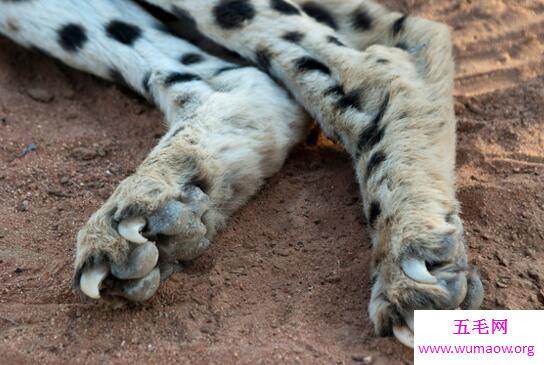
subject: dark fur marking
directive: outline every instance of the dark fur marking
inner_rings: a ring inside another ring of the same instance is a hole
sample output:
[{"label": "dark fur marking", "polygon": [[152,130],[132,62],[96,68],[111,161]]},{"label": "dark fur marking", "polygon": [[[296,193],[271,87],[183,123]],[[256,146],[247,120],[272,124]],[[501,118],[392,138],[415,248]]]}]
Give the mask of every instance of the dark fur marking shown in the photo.
[{"label": "dark fur marking", "polygon": [[364,129],[359,138],[358,147],[359,154],[370,149],[374,146],[380,142],[383,137],[384,133],[384,128],[380,128],[379,124],[383,117],[387,109],[389,103],[390,95],[387,93],[380,107],[377,114],[374,118],[370,123],[368,127]]},{"label": "dark fur marking", "polygon": [[172,6],[172,12],[181,23],[191,28],[193,28],[197,29],[197,23],[196,21],[189,12],[184,9],[180,8],[176,5]]},{"label": "dark fur marking", "polygon": [[223,28],[230,30],[242,27],[246,21],[252,20],[255,16],[256,12],[252,4],[247,0],[221,0],[213,9],[213,13],[217,23]]},{"label": "dark fur marking", "polygon": [[341,97],[337,102],[337,107],[341,109],[346,109],[350,108],[359,109],[360,107],[360,98],[359,93],[355,91],[351,91]]},{"label": "dark fur marking", "polygon": [[149,83],[151,75],[151,72],[146,72],[143,79],[142,80],[142,86],[144,90],[146,93],[147,94],[151,96],[151,91]]},{"label": "dark fur marking", "polygon": [[216,76],[229,71],[236,70],[242,68],[239,66],[226,66],[228,67],[223,67],[217,70],[214,75]]},{"label": "dark fur marking", "polygon": [[123,44],[128,45],[132,45],[137,39],[141,37],[142,31],[138,26],[118,20],[113,20],[106,25],[106,32],[109,37]]},{"label": "dark fur marking", "polygon": [[386,155],[381,151],[377,151],[372,154],[367,163],[366,169],[365,180],[366,181],[369,179],[372,174],[386,159]]},{"label": "dark fur marking", "polygon": [[333,16],[330,12],[320,5],[314,2],[310,1],[302,5],[302,9],[310,16],[319,22],[325,24],[334,29],[337,30],[338,26],[336,21]]},{"label": "dark fur marking", "polygon": [[284,0],[271,0],[271,7],[275,10],[283,14],[288,15],[300,15],[301,11],[295,6],[294,5],[289,3]]},{"label": "dark fur marking", "polygon": [[326,90],[324,93],[325,96],[332,95],[344,96],[344,92],[341,85],[336,85]]},{"label": "dark fur marking", "polygon": [[262,47],[256,51],[256,61],[260,68],[266,71],[268,71],[269,70],[272,56],[271,52],[266,48]]},{"label": "dark fur marking", "polygon": [[368,222],[371,227],[373,227],[377,219],[381,213],[381,208],[379,203],[375,201],[372,201],[370,205],[368,217]]},{"label": "dark fur marking", "polygon": [[180,60],[182,64],[186,65],[190,65],[200,63],[204,61],[204,57],[201,55],[197,53],[188,53],[184,55],[183,55]]},{"label": "dark fur marking", "polygon": [[337,85],[326,90],[324,94],[325,96],[332,95],[338,96],[339,98],[336,103],[336,107],[340,109],[346,109],[350,108],[359,109],[360,105],[360,96],[358,92],[354,91],[349,92],[345,93],[341,85]]},{"label": "dark fur marking", "polygon": [[128,86],[126,80],[122,74],[118,69],[114,68],[110,68],[109,73],[109,77],[116,83],[123,86]]},{"label": "dark fur marking", "polygon": [[296,31],[286,32],[282,37],[283,39],[292,43],[298,44],[304,38],[304,34],[300,32]]},{"label": "dark fur marking", "polygon": [[392,30],[394,35],[397,35],[402,29],[405,22],[407,18],[407,15],[404,15],[398,19],[393,23]]},{"label": "dark fur marking", "polygon": [[352,13],[352,17],[351,22],[353,27],[358,30],[365,31],[371,29],[373,21],[369,14],[364,10],[360,9]]},{"label": "dark fur marking", "polygon": [[83,48],[84,45],[88,40],[85,29],[81,25],[72,23],[62,26],[58,31],[58,39],[59,43],[64,50],[68,52],[75,52]]},{"label": "dark fur marking", "polygon": [[331,74],[331,71],[326,65],[315,59],[310,57],[301,57],[295,61],[298,71],[302,72],[313,71],[317,71],[329,75]]},{"label": "dark fur marking", "polygon": [[327,39],[328,42],[332,44],[334,44],[338,46],[343,46],[343,47],[347,46],[336,37],[334,36],[328,36]]},{"label": "dark fur marking", "polygon": [[165,86],[170,86],[176,83],[195,81],[201,80],[201,78],[197,75],[189,73],[182,73],[174,72],[167,76],[167,77],[164,82]]}]

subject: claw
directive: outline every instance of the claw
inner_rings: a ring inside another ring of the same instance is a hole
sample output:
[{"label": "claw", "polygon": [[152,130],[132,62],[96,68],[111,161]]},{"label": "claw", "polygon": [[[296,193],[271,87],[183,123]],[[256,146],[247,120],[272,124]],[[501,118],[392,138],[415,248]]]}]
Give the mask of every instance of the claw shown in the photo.
[{"label": "claw", "polygon": [[148,241],[141,233],[146,224],[145,218],[141,217],[134,217],[132,218],[126,219],[120,222],[118,227],[118,231],[121,236],[127,240],[131,242],[142,244]]},{"label": "claw", "polygon": [[403,260],[401,265],[403,270],[407,276],[416,281],[429,284],[434,284],[437,282],[437,278],[430,274],[426,267],[425,263],[422,260],[410,259]]},{"label": "claw", "polygon": [[100,299],[100,287],[102,282],[107,276],[109,272],[109,266],[103,263],[99,265],[83,271],[80,280],[80,288],[83,293],[89,297],[93,299]]},{"label": "claw", "polygon": [[397,340],[407,347],[414,348],[414,337],[412,331],[407,327],[403,325],[398,325],[393,327],[393,333]]},{"label": "claw", "polygon": [[157,264],[159,256],[159,251],[154,243],[148,241],[136,247],[130,254],[126,263],[118,264],[113,263],[111,266],[112,275],[122,280],[135,279],[143,277],[149,273]]}]

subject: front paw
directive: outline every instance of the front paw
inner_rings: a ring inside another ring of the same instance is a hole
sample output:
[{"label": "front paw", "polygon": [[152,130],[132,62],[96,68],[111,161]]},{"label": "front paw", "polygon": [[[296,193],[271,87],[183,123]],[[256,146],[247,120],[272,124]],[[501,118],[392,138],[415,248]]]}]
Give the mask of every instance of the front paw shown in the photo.
[{"label": "front paw", "polygon": [[158,179],[143,175],[134,175],[123,181],[103,207],[94,214],[78,235],[74,288],[86,296],[93,299],[117,300],[123,298],[129,301],[140,302],[147,300],[155,294],[161,282],[176,270],[178,261],[190,260],[198,256],[210,245],[206,237],[207,229],[202,219],[209,207],[209,198],[197,187],[189,184],[181,186],[169,184]]},{"label": "front paw", "polygon": [[461,229],[454,232],[435,234],[425,234],[420,237],[404,241],[398,250],[392,250],[377,264],[373,279],[374,280],[369,308],[370,317],[374,324],[376,333],[383,336],[393,335],[406,346],[413,347],[414,321],[414,310],[436,309],[478,309],[483,299],[483,287],[476,269],[469,269]]}]

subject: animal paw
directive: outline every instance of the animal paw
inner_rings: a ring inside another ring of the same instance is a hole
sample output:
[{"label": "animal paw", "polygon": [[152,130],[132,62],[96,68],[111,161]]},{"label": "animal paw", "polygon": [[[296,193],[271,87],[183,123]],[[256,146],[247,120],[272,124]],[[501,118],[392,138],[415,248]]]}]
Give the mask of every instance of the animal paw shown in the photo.
[{"label": "animal paw", "polygon": [[398,250],[390,249],[381,261],[377,264],[373,279],[373,285],[369,307],[369,313],[377,334],[382,336],[393,335],[403,344],[410,347],[414,347],[414,310],[439,309],[478,309],[483,299],[483,287],[476,269],[469,269],[461,230],[446,233],[440,232],[425,233],[418,237],[404,241]]},{"label": "animal paw", "polygon": [[207,228],[203,221],[203,216],[209,209],[209,198],[197,186],[171,184],[152,175],[136,174],[123,181],[110,198],[90,219],[78,235],[74,288],[90,298],[117,301],[120,297],[133,302],[147,301],[157,290],[161,281],[169,277],[179,266],[178,261],[192,260],[201,254],[210,244],[206,236]]}]

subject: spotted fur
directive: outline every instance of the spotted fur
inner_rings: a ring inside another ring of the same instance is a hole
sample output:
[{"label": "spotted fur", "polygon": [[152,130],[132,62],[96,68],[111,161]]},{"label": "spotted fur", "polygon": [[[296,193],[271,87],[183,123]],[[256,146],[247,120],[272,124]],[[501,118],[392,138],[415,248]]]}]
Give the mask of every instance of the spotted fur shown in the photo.
[{"label": "spotted fur", "polygon": [[[206,37],[246,58],[284,85],[330,137],[338,140],[352,157],[364,202],[362,207],[371,232],[373,247],[373,283],[369,311],[377,334],[390,335],[393,326],[406,325],[405,318],[415,309],[477,308],[482,300],[482,289],[477,273],[469,270],[454,183],[455,121],[452,104],[453,70],[450,35],[446,25],[390,11],[372,1],[340,0],[147,0],[154,5],[189,23]],[[307,118],[300,108],[269,78],[253,67],[242,67],[222,61],[163,31],[161,25],[130,1],[36,0],[28,1],[0,1],[0,32],[26,47],[37,47],[72,66],[128,85],[160,106],[171,128],[135,175],[126,180],[79,234],[75,278],[94,257],[106,255],[113,262],[127,258],[128,244],[112,229],[111,212],[135,212],[148,217],[172,200],[183,199],[179,192],[196,185],[212,202],[194,219],[207,227],[198,239],[211,239],[229,215],[254,193],[264,180],[279,169],[289,148],[302,137]],[[439,280],[436,285],[421,284],[405,272],[401,263],[408,259],[421,260]],[[35,17],[38,12],[50,17]]]}]

